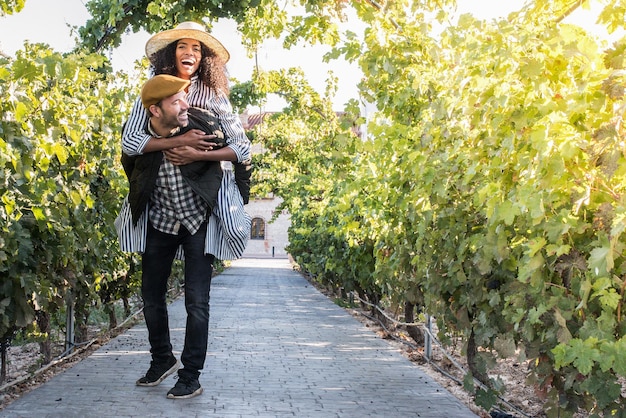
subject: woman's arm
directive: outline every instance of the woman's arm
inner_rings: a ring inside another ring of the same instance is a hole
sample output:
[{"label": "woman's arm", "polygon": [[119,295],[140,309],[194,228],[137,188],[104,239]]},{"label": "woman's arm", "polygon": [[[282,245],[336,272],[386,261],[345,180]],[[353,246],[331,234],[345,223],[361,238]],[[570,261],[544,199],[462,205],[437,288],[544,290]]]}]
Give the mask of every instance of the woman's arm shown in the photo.
[{"label": "woman's arm", "polygon": [[131,111],[131,113],[124,127],[122,134],[122,151],[129,156],[134,156],[142,154],[147,143],[152,139],[151,135],[146,133],[146,128],[148,120],[147,113],[143,107],[143,106],[139,97],[135,102]]},{"label": "woman's arm", "polygon": [[212,149],[210,141],[216,137],[213,135],[207,135],[202,131],[195,129],[190,130],[181,135],[165,138],[156,138],[147,133],[148,115],[142,104],[140,99],[137,99],[132,109],[131,114],[122,132],[122,149],[124,153],[130,156],[134,156],[150,152],[161,151],[184,146],[194,147],[202,151]]},{"label": "woman's arm", "polygon": [[239,116],[234,113],[230,102],[227,97],[220,95],[216,95],[211,103],[212,109],[218,118],[225,135],[228,148],[231,148],[237,157],[237,162],[242,162],[251,159],[251,145],[249,140],[245,133]]},{"label": "woman's arm", "polygon": [[188,146],[184,146],[164,151],[166,157],[173,165],[184,165],[198,161],[228,161],[237,162],[237,155],[229,146],[210,151],[203,151],[193,147]]},{"label": "woman's arm", "polygon": [[158,151],[164,151],[180,147],[192,147],[202,151],[210,151],[215,144],[211,142],[215,137],[215,135],[206,135],[202,130],[193,129],[183,134],[165,138],[159,138],[151,137],[143,149],[143,153]]},{"label": "woman's arm", "polygon": [[231,148],[237,157],[237,162],[241,162],[249,160],[251,156],[251,147],[250,142],[245,133],[239,116],[233,112],[232,105],[226,95],[214,92],[206,85],[196,78],[189,89],[187,100],[190,105],[208,110],[215,114],[219,120],[222,129],[225,135],[228,148]]}]

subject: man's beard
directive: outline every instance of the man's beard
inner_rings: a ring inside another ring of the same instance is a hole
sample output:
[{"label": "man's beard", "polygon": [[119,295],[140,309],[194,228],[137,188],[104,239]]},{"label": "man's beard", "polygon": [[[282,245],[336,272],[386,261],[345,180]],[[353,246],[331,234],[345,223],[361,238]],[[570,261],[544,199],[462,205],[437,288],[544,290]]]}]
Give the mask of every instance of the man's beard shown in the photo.
[{"label": "man's beard", "polygon": [[[163,120],[163,126],[167,127],[171,132],[175,131],[188,125],[188,121],[187,110],[182,111],[175,115],[167,115]],[[181,121],[181,116],[185,116]]]}]

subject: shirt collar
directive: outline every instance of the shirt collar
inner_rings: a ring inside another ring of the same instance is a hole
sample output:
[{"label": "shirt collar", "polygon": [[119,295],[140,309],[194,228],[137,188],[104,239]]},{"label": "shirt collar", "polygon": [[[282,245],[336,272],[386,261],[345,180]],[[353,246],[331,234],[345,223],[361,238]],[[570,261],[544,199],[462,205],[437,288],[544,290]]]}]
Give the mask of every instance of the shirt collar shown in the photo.
[{"label": "shirt collar", "polygon": [[188,88],[187,95],[189,95],[195,88],[197,84],[196,82],[200,79],[199,78],[197,74],[196,74],[192,76],[190,80],[190,84]]}]

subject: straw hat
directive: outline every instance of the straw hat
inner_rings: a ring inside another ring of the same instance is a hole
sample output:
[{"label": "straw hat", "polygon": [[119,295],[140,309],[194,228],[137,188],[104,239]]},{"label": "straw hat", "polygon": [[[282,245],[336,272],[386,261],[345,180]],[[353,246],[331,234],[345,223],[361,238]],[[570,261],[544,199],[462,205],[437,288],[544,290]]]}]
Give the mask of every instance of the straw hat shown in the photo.
[{"label": "straw hat", "polygon": [[195,22],[183,22],[173,29],[167,30],[153,35],[147,42],[145,48],[147,58],[148,57],[175,41],[185,38],[195,39],[214,51],[226,63],[230,57],[229,53],[223,45],[215,38],[208,33],[203,25]]},{"label": "straw hat", "polygon": [[184,90],[189,85],[189,81],[171,75],[161,74],[150,79],[142,86],[141,97],[142,103],[146,109],[166,98],[174,95]]}]

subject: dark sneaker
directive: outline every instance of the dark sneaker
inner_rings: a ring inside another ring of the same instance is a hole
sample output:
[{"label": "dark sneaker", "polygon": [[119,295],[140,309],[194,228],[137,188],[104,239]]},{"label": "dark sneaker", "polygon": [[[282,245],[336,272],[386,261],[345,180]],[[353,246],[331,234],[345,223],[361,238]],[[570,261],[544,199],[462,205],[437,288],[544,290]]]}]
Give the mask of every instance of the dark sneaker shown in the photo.
[{"label": "dark sneaker", "polygon": [[175,385],[167,394],[167,398],[174,399],[188,399],[200,395],[203,391],[198,379],[179,377],[179,378]]},{"label": "dark sneaker", "polygon": [[156,363],[153,361],[151,361],[151,365],[145,376],[136,381],[136,385],[141,386],[145,386],[150,387],[159,385],[164,379],[173,373],[178,369],[179,365],[178,361],[174,356],[166,363]]}]

